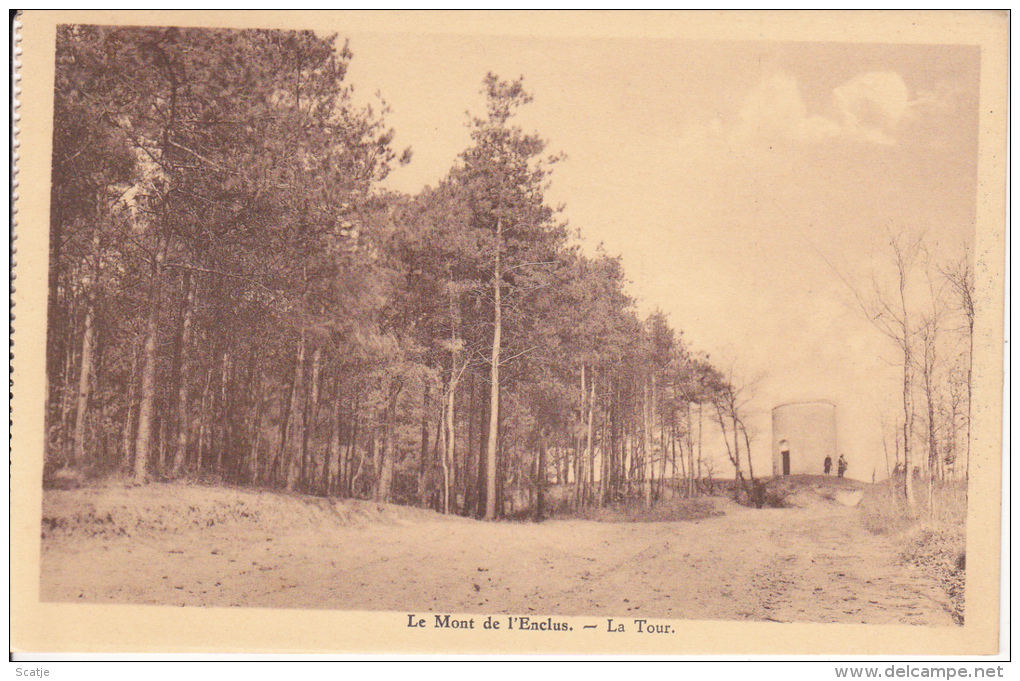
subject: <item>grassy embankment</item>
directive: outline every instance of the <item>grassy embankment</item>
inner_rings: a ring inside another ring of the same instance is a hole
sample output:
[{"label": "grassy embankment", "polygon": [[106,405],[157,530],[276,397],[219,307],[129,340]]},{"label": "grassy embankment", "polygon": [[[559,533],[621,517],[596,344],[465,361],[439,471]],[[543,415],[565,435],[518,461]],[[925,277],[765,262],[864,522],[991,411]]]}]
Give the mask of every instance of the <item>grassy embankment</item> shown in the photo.
[{"label": "grassy embankment", "polygon": [[916,503],[913,513],[907,507],[900,478],[875,485],[866,491],[860,506],[862,524],[869,532],[893,536],[902,543],[901,558],[906,565],[913,565],[930,573],[936,578],[949,596],[955,620],[962,625],[964,619],[966,552],[967,487],[965,481],[936,481],[930,495],[927,481],[917,478],[915,486]]}]

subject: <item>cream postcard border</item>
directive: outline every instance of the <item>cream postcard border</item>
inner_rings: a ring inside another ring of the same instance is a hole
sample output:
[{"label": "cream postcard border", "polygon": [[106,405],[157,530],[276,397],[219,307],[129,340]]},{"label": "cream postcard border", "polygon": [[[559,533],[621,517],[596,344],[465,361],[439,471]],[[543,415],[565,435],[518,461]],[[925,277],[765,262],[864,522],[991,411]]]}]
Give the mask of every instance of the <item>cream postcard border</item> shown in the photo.
[{"label": "cream postcard border", "polygon": [[[587,654],[785,655],[954,655],[995,654],[999,644],[1003,359],[1003,315],[1006,208],[1008,12],[450,12],[28,11],[21,15],[20,117],[11,446],[11,650],[31,652],[131,652]],[[405,613],[206,608],[39,603],[39,581],[45,375],[45,347],[55,25],[68,23],[333,29],[365,32],[488,35],[951,44],[981,45],[980,122],[976,251],[977,258],[972,441],[965,626],[944,628],[835,624],[799,624],[674,621],[681,635],[667,639],[636,636],[618,637],[577,629],[567,637],[501,631],[407,630]]]}]

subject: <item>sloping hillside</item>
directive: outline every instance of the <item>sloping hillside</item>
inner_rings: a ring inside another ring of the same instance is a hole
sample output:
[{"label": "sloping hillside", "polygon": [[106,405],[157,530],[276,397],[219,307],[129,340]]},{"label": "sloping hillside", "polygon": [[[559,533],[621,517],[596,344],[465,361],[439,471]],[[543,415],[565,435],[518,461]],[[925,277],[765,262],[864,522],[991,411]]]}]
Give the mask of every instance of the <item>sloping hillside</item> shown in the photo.
[{"label": "sloping hillside", "polygon": [[179,535],[198,530],[222,529],[240,532],[253,531],[276,533],[316,531],[329,532],[340,528],[361,527],[370,524],[406,524],[422,520],[456,522],[462,519],[416,508],[356,500],[337,500],[303,495],[181,484],[154,484],[141,487],[116,486],[67,490],[48,490],[44,493],[42,534],[44,538],[55,540],[86,537],[134,537],[166,534]]},{"label": "sloping hillside", "polygon": [[653,617],[667,619],[742,619],[779,621],[952,624],[950,605],[936,582],[923,571],[904,569],[894,537],[874,537],[860,524],[858,511],[823,497],[804,508],[748,509],[723,498],[705,499],[715,510],[705,517],[678,522],[608,522],[557,520],[541,523],[488,523],[386,505],[194,486],[154,485],[128,489],[86,489],[45,492],[41,592],[43,600],[202,606],[232,606],[359,610]]}]

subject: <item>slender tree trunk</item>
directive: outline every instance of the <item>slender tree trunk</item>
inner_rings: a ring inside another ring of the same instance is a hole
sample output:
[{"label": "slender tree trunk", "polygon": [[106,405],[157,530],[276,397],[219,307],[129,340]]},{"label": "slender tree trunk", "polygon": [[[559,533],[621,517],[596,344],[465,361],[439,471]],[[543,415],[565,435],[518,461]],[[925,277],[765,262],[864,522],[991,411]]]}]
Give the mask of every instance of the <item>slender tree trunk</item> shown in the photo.
[{"label": "slender tree trunk", "polygon": [[594,367],[592,368],[587,409],[586,448],[584,462],[585,470],[589,484],[588,492],[584,498],[586,504],[589,502],[591,490],[594,486],[594,450],[593,446],[594,424],[594,408],[597,380],[597,375]]},{"label": "slender tree trunk", "polygon": [[[273,460],[273,483],[278,484],[281,472],[286,470],[285,458],[288,452],[287,446],[290,433],[290,426],[294,403],[297,371],[296,371],[287,390],[285,403],[281,413],[282,419],[280,426],[280,435],[276,455]],[[295,358],[295,367],[298,362]]]},{"label": "slender tree trunk", "polygon": [[586,418],[587,410],[586,406],[587,396],[586,365],[582,362],[580,378],[580,391],[579,396],[580,404],[578,414],[582,431],[578,433],[575,439],[573,466],[573,477],[575,486],[574,495],[575,508],[583,507],[584,497],[583,490],[585,477],[584,472],[584,454],[586,431]]},{"label": "slender tree trunk", "polygon": [[900,277],[900,292],[903,315],[903,350],[904,354],[903,373],[904,438],[904,489],[909,514],[913,514],[915,507],[915,499],[913,485],[913,472],[911,468],[911,449],[910,442],[913,425],[912,365],[912,346],[911,333],[905,296],[906,278],[905,273],[901,268]]},{"label": "slender tree trunk", "polygon": [[[427,408],[423,408],[423,432],[427,433],[427,420],[435,417],[436,425],[436,433],[431,451],[423,445],[422,454],[421,485],[422,505],[438,511],[442,510],[444,504],[443,500],[448,482],[448,476],[445,467],[446,446],[445,433],[445,400],[442,395],[436,402],[437,413],[431,413]],[[443,476],[441,480],[436,477],[440,472]],[[426,439],[422,445],[428,444]]]},{"label": "slender tree trunk", "polygon": [[79,466],[85,461],[85,430],[88,405],[90,397],[94,334],[94,295],[89,294],[84,324],[84,332],[82,338],[81,360],[79,370],[78,390],[76,396],[76,412],[71,462],[71,466]]},{"label": "slender tree trunk", "polygon": [[441,395],[436,405],[438,410],[436,414],[437,420],[435,446],[432,457],[433,461],[428,470],[428,486],[430,500],[436,498],[434,495],[436,484],[435,474],[438,469],[442,476],[440,489],[438,491],[439,498],[434,506],[437,510],[441,510],[445,513],[449,513],[449,490],[450,482],[446,436],[447,427],[446,418],[446,411],[447,407],[445,397]]},{"label": "slender tree trunk", "polygon": [[588,478],[589,482],[588,499],[589,504],[596,504],[598,492],[597,486],[598,482],[597,474],[596,461],[600,455],[602,440],[598,441],[598,448],[595,444],[595,437],[599,432],[601,428],[601,423],[597,425],[593,424],[592,433],[591,455],[589,458]]},{"label": "slender tree trunk", "polygon": [[[67,335],[70,329],[65,326],[68,322],[61,300],[61,281],[64,264],[62,255],[64,218],[60,212],[58,202],[54,202],[50,223],[47,311],[47,322],[51,331],[47,334],[46,388],[45,403],[47,410],[47,432],[55,430],[59,433],[61,428],[53,429],[57,425],[63,426],[63,397],[60,390],[65,375],[61,369],[68,353],[66,349]],[[47,449],[47,458],[54,453]],[[59,440],[54,443],[59,451]]]},{"label": "slender tree trunk", "polygon": [[376,415],[372,429],[369,444],[371,448],[372,464],[372,470],[374,474],[374,478],[372,490],[372,498],[379,502],[382,477],[382,442],[384,429],[379,409],[375,409]]},{"label": "slender tree trunk", "polygon": [[301,431],[298,439],[299,445],[300,462],[297,487],[301,492],[308,492],[311,488],[314,463],[311,459],[312,455],[309,449],[310,436],[314,428],[316,410],[318,381],[316,359],[316,354],[321,351],[317,346],[312,355],[310,384],[304,395],[298,399],[301,405],[300,418]]},{"label": "slender tree trunk", "polygon": [[600,507],[605,505],[614,493],[616,482],[616,470],[619,448],[619,435],[616,396],[617,384],[615,380],[608,386],[611,390],[608,405],[608,412],[607,416],[608,422],[608,452],[604,452],[603,478],[604,482],[601,491]]},{"label": "slender tree trunk", "polygon": [[134,478],[136,483],[141,484],[147,481],[149,460],[152,444],[152,435],[154,420],[154,405],[156,397],[156,379],[157,341],[159,329],[159,314],[161,306],[162,278],[162,266],[165,258],[166,240],[160,237],[152,263],[149,297],[149,310],[143,354],[144,361],[141,379],[138,425],[135,449]]},{"label": "slender tree trunk", "polygon": [[224,458],[231,448],[230,444],[231,416],[228,395],[228,389],[232,364],[232,360],[230,351],[224,351],[221,366],[219,398],[218,396],[219,409],[213,412],[218,412],[215,424],[214,432],[218,433],[216,451],[215,475],[222,478]]},{"label": "slender tree trunk", "polygon": [[930,517],[934,518],[935,512],[934,489],[934,480],[938,459],[938,448],[935,424],[934,391],[932,384],[932,373],[934,369],[934,338],[926,338],[925,349],[925,359],[923,367],[923,378],[926,401],[928,421],[928,508]]},{"label": "slender tree trunk", "polygon": [[[453,485],[451,479],[450,467],[451,463],[456,467],[456,450],[455,443],[456,439],[455,426],[455,399],[458,380],[454,377],[449,388],[445,415],[446,421],[446,451],[443,462],[444,482],[444,513],[450,513],[450,490]],[[454,367],[456,370],[456,352],[454,358]]]},{"label": "slender tree trunk", "polygon": [[687,496],[692,498],[695,494],[695,486],[696,482],[695,475],[693,423],[691,411],[691,401],[686,402],[686,427],[687,455]]},{"label": "slender tree trunk", "polygon": [[378,471],[378,477],[375,497],[375,501],[381,503],[388,503],[390,498],[390,486],[392,474],[392,437],[389,408],[384,415],[381,430],[381,447]]},{"label": "slender tree trunk", "polygon": [[122,435],[122,447],[121,470],[127,470],[131,463],[132,447],[134,439],[134,428],[136,421],[135,417],[137,394],[137,379],[139,352],[136,344],[132,344],[132,358],[128,391]]},{"label": "slender tree trunk", "polygon": [[314,454],[309,451],[309,444],[313,449],[315,446],[316,432],[320,387],[319,383],[321,364],[321,347],[317,346],[312,356],[311,385],[308,401],[302,414],[303,428],[301,447],[302,466],[301,471],[301,479],[303,491],[310,492],[314,487],[314,477],[315,467]]},{"label": "slender tree trunk", "polygon": [[299,412],[304,392],[303,381],[305,358],[305,334],[303,328],[300,334],[295,365],[295,371],[291,389],[291,396],[289,402],[289,415],[284,424],[285,430],[289,429],[288,424],[293,424],[300,432],[295,436],[288,432],[281,440],[281,446],[286,457],[286,491],[290,492],[294,490],[297,474],[297,459],[299,452],[296,452],[294,447],[288,445],[288,440],[300,444],[303,440],[302,416]]},{"label": "slender tree trunk", "polygon": [[496,460],[497,464],[496,491],[496,514],[495,519],[502,519],[505,515],[505,493],[507,486],[507,478],[509,471],[508,458],[504,453],[504,448],[507,444],[504,431],[504,425],[500,423],[497,433],[497,453]]},{"label": "slender tree trunk", "polygon": [[386,390],[387,398],[383,413],[379,430],[381,430],[382,446],[377,467],[377,480],[375,500],[387,504],[390,500],[390,495],[394,461],[393,460],[393,450],[394,430],[393,421],[400,394],[403,388],[402,382],[391,380]]},{"label": "slender tree trunk", "polygon": [[747,459],[750,479],[753,481],[755,477],[753,469],[753,460],[751,454],[751,450],[749,437],[746,428],[742,422],[740,422],[740,429],[744,437],[745,443],[745,448],[747,455]]},{"label": "slender tree trunk", "polygon": [[[683,443],[677,430],[675,421],[671,430],[671,446],[672,472],[674,487],[678,496],[689,497],[690,495],[688,487],[689,481],[689,477],[687,473],[686,460]],[[678,441],[680,448],[679,464],[678,462],[677,451]]]},{"label": "slender tree trunk", "polygon": [[[357,483],[363,473],[365,463],[370,453],[369,451],[363,451],[358,457],[358,465],[351,478],[350,485],[350,497],[357,497]],[[371,424],[365,437],[366,450],[370,448],[372,457],[375,457],[375,449],[376,427]],[[354,445],[354,453],[357,453],[356,439]]]},{"label": "slender tree trunk", "polygon": [[599,509],[604,507],[609,491],[609,487],[612,477],[611,470],[615,447],[614,439],[615,435],[613,413],[612,396],[607,407],[608,414],[603,415],[602,426],[603,434],[601,439],[600,478],[598,504]]},{"label": "slender tree trunk", "polygon": [[93,372],[93,357],[96,338],[95,329],[95,319],[99,287],[99,281],[102,265],[102,251],[100,231],[97,227],[93,232],[92,242],[93,266],[93,275],[95,279],[87,288],[85,295],[87,300],[81,349],[81,357],[76,395],[75,423],[73,437],[71,466],[81,466],[86,458],[85,445],[86,422],[91,393],[91,376]]},{"label": "slender tree trunk", "polygon": [[210,367],[207,373],[206,381],[202,396],[201,406],[199,440],[197,450],[196,472],[200,475],[202,474],[204,465],[204,458],[210,447],[211,431],[213,419],[212,412],[212,387],[213,375],[215,371],[214,367]]},{"label": "slender tree trunk", "polygon": [[456,429],[456,411],[454,417],[451,421],[453,428],[451,432],[451,436],[455,441],[448,445],[451,455],[451,501],[450,512],[454,514],[461,514],[463,506],[462,500],[463,496],[463,482],[466,470],[466,453],[458,454],[455,435]]},{"label": "slender tree trunk", "polygon": [[341,412],[341,398],[339,381],[335,385],[335,391],[331,407],[328,412],[329,430],[329,443],[328,450],[324,453],[320,488],[322,496],[326,497],[330,496],[331,488],[331,482],[334,478],[332,470],[335,461],[336,467],[336,475],[340,476],[341,454],[340,442]]},{"label": "slender tree trunk", "polygon": [[383,436],[382,466],[381,470],[378,501],[385,503],[390,502],[393,462],[393,435],[391,427],[387,425],[384,431]]},{"label": "slender tree trunk", "polygon": [[[74,370],[76,366],[81,367],[78,361],[78,352],[66,342],[60,343],[64,349],[64,363],[61,373],[63,379],[61,389],[59,393],[59,419],[58,438],[55,444],[60,455],[64,456],[68,446],[72,446],[73,427],[69,422],[74,405],[75,384],[76,376]],[[66,332],[70,338],[78,338],[80,332],[77,324],[73,319],[69,319]]]},{"label": "slender tree trunk", "polygon": [[189,440],[189,404],[188,400],[189,370],[189,354],[191,339],[192,314],[195,293],[191,283],[191,273],[185,270],[184,276],[184,295],[182,301],[182,318],[179,335],[179,349],[176,354],[177,372],[176,427],[177,428],[171,477],[175,478],[180,476],[184,467]]},{"label": "slender tree trunk", "polygon": [[502,236],[502,221],[500,217],[497,221],[496,240],[496,250],[493,277],[494,309],[494,332],[491,356],[490,379],[491,383],[487,451],[487,466],[485,520],[494,520],[496,509],[496,483],[499,422],[501,342],[502,330],[502,283],[501,260]]},{"label": "slender tree trunk", "polygon": [[741,464],[741,460],[739,448],[739,434],[737,418],[736,419],[735,410],[731,410],[731,419],[733,431],[734,445],[734,453],[735,457],[737,474],[742,477]]},{"label": "slender tree trunk", "polygon": [[[455,421],[456,392],[463,369],[458,366],[459,348],[458,328],[460,324],[459,301],[451,284],[449,288],[451,358],[451,369],[445,413],[445,421],[440,425],[440,429],[445,429],[445,449],[443,449],[444,501],[444,513],[448,514],[450,510],[450,495],[451,487],[456,491],[456,479],[457,475]],[[453,480],[451,481],[451,465],[453,469]]]},{"label": "slender tree trunk", "polygon": [[478,417],[479,421],[478,432],[479,442],[478,467],[478,479],[476,487],[477,501],[477,509],[476,514],[478,518],[484,518],[487,503],[488,465],[488,442],[489,438],[488,423],[490,412],[484,403],[484,383],[481,391]]},{"label": "slender tree trunk", "polygon": [[465,477],[465,512],[478,516],[478,486],[476,482],[479,476],[479,452],[476,441],[476,429],[475,424],[477,408],[476,389],[477,380],[474,372],[469,372],[469,401],[467,413],[468,436],[466,452],[467,461]]},{"label": "slender tree trunk", "polygon": [[260,452],[261,448],[264,404],[264,397],[262,389],[262,383],[263,371],[260,357],[255,354],[252,380],[254,391],[253,395],[255,410],[253,422],[252,443],[249,455],[249,480],[251,485],[258,485],[260,481]]},{"label": "slender tree trunk", "polygon": [[[423,393],[420,428],[419,466],[418,475],[418,504],[423,508],[429,508],[431,491],[431,464],[429,450],[429,434],[428,421],[430,417],[429,408],[429,387],[426,383]],[[440,430],[444,419],[440,415]],[[440,400],[440,410],[442,410],[442,400]],[[437,432],[437,442],[441,433]]]},{"label": "slender tree trunk", "polygon": [[[735,402],[731,396],[731,401],[729,407],[733,427],[734,451],[737,466],[736,471],[736,481],[742,486],[749,501],[753,501],[753,494],[742,474],[740,463],[739,438],[740,434],[740,422],[737,416],[737,408]],[[751,468],[750,455],[750,450],[747,451],[748,456],[749,474],[753,481],[753,468]]]},{"label": "slender tree trunk", "polygon": [[539,433],[538,451],[535,481],[536,498],[535,503],[535,522],[541,522],[545,517],[545,496],[547,480],[547,455],[545,437],[544,432]]},{"label": "slender tree trunk", "polygon": [[[327,463],[324,467],[323,484],[323,492],[326,497],[337,492],[338,485],[331,484],[331,480],[341,481],[344,479],[343,454],[341,444],[342,422],[342,396],[340,383],[336,380],[335,384],[336,388],[330,416],[330,442],[329,453],[326,459]],[[328,462],[335,462],[335,477],[331,472],[331,468],[334,464]]]},{"label": "slender tree trunk", "polygon": [[[169,192],[164,197],[160,208],[162,215],[156,239],[155,254],[151,262],[151,277],[149,295],[149,312],[143,356],[144,360],[141,379],[138,425],[135,450],[134,481],[139,484],[146,482],[148,477],[148,469],[151,452],[156,394],[156,370],[158,338],[162,291],[163,267],[169,245],[168,219],[172,211]],[[165,158],[169,156],[172,131],[177,123],[177,95],[178,83],[176,77],[171,73],[171,88],[168,106],[168,120],[162,131],[162,151]]]},{"label": "slender tree trunk", "polygon": [[698,456],[697,460],[698,466],[697,476],[699,480],[702,476],[702,472],[701,467],[703,459],[702,451],[703,439],[703,405],[700,401],[698,404]]},{"label": "slender tree trunk", "polygon": [[162,400],[159,407],[156,411],[157,416],[155,421],[157,425],[155,430],[157,441],[157,449],[158,453],[157,462],[155,467],[157,476],[164,478],[168,469],[167,460],[167,450],[170,445],[170,418],[171,408]]},{"label": "slender tree trunk", "polygon": [[665,490],[665,481],[667,469],[667,461],[665,441],[665,416],[661,407],[657,379],[653,373],[652,380],[652,384],[653,398],[652,402],[653,414],[653,424],[655,415],[658,414],[658,424],[660,460],[660,490]]},{"label": "slender tree trunk", "polygon": [[353,497],[354,492],[354,461],[357,450],[357,440],[360,434],[359,419],[357,415],[358,403],[360,397],[356,394],[352,404],[350,417],[349,438],[346,454],[344,493],[347,498]]},{"label": "slender tree trunk", "polygon": [[138,428],[135,447],[134,480],[138,483],[145,483],[148,475],[147,470],[152,441],[153,409],[155,393],[156,335],[158,331],[158,308],[154,305],[150,312],[146,330],[146,338],[143,348],[143,367],[141,379],[138,419]]},{"label": "slender tree trunk", "polygon": [[634,458],[634,449],[635,445],[632,439],[633,434],[628,423],[623,436],[623,446],[621,468],[621,487],[628,502],[630,501],[632,489],[631,487],[632,469]]},{"label": "slender tree trunk", "polygon": [[969,481],[971,442],[971,420],[973,412],[972,403],[972,379],[973,357],[974,313],[971,302],[971,305],[967,310],[969,326],[968,329],[969,334],[968,339],[969,345],[967,371],[967,409],[966,432],[966,456],[965,479]]},{"label": "slender tree trunk", "polygon": [[894,472],[897,470],[901,470],[900,465],[901,445],[902,431],[897,427],[894,431],[894,451],[895,459]]},{"label": "slender tree trunk", "polygon": [[953,456],[952,462],[954,477],[958,474],[959,468],[959,458],[960,454],[959,443],[959,424],[958,422],[960,414],[959,397],[954,388],[954,396],[951,397],[951,411],[949,423],[950,427],[950,437],[949,441],[951,444]]},{"label": "slender tree trunk", "polygon": [[[717,419],[724,442],[728,456],[735,470],[734,484],[733,489],[735,500],[739,495],[738,484],[742,479],[742,475],[740,467],[739,453],[738,449],[735,456],[733,448],[730,447],[729,437],[726,431],[726,424],[725,407],[717,402],[714,405],[716,413]],[[734,441],[737,442],[737,435],[734,431]]]},{"label": "slender tree trunk", "polygon": [[646,379],[643,384],[644,393],[643,400],[643,463],[644,475],[643,485],[645,506],[650,508],[652,505],[652,465],[650,399],[650,393],[648,380]]}]

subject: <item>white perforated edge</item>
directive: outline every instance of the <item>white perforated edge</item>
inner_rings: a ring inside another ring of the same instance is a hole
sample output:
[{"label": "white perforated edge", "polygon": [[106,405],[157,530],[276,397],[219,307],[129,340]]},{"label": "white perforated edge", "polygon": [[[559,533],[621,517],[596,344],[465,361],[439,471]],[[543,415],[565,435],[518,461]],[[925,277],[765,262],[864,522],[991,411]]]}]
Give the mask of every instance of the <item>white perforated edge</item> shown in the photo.
[{"label": "white perforated edge", "polygon": [[[23,26],[20,20],[21,12],[17,11],[13,17],[10,41],[11,55],[10,93],[11,111],[10,124],[11,128],[10,147],[10,179],[11,183],[10,224],[8,235],[8,250],[6,256],[9,274],[9,378],[12,378],[14,351],[14,309],[16,250],[18,185],[19,139],[19,126],[20,116],[19,112],[21,88],[19,86],[21,78],[20,72],[21,64],[20,57],[22,53],[20,30]],[[9,407],[8,432],[8,440],[10,446],[13,414]],[[13,386],[9,383],[9,400],[13,400]]]},{"label": "white perforated edge", "polygon": [[[20,30],[23,26],[20,20],[21,12],[15,14],[12,24],[11,45],[11,86],[10,99],[12,108],[11,113],[11,141],[10,154],[11,190],[11,211],[8,254],[9,258],[11,309],[10,322],[12,326],[9,330],[13,333],[13,320],[15,266],[18,188],[19,138],[18,140],[20,116],[19,111],[21,89],[19,86],[21,78],[20,71],[21,64],[20,57],[22,53]],[[13,337],[10,342],[13,346]]]}]

